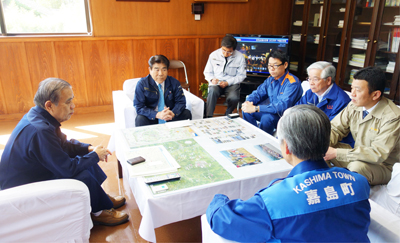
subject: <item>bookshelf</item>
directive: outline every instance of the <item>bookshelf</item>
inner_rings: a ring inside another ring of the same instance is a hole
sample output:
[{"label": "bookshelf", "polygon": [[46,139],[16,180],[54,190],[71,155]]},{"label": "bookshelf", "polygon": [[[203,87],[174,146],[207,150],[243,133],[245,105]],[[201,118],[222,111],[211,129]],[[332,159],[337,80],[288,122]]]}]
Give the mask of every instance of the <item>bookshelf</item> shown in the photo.
[{"label": "bookshelf", "polygon": [[323,22],[324,0],[306,0],[302,1],[298,0],[294,0],[293,3],[291,25],[292,42],[291,55],[291,59],[288,70],[304,81],[307,76],[306,69],[309,65],[317,60],[319,45],[321,41],[321,33]]},{"label": "bookshelf", "polygon": [[[337,69],[335,82],[345,90],[350,91],[354,73],[365,66],[379,66],[385,73],[387,79],[386,83],[385,96],[400,104],[400,87],[399,83],[400,63],[399,47],[400,43],[400,0],[361,0],[357,1],[333,0],[316,1],[312,0],[297,1],[293,0],[291,33],[293,38],[290,71],[304,81],[307,76],[306,68],[313,62],[321,60],[331,62]],[[294,25],[300,21],[302,27]]]}]

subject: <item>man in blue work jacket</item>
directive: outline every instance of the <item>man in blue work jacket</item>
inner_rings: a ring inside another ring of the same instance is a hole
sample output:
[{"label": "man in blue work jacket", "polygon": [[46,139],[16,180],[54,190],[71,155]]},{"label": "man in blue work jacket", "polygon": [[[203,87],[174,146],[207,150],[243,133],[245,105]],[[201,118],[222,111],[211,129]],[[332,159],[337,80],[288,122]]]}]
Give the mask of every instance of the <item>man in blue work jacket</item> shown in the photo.
[{"label": "man in blue work jacket", "polygon": [[294,167],[286,178],[273,180],[268,187],[262,189],[249,199],[245,201],[240,199],[230,200],[225,195],[217,194],[210,204],[206,212],[207,219],[212,230],[217,234],[227,239],[242,242],[370,242],[367,235],[370,222],[370,205],[368,200],[370,189],[367,179],[361,175],[340,167],[329,168],[323,158],[329,146],[331,126],[328,118],[324,112],[314,106],[306,105],[300,105],[287,109],[278,124],[277,131],[281,152],[285,160]]},{"label": "man in blue work jacket", "polygon": [[111,154],[109,150],[102,146],[95,147],[85,143],[81,143],[75,139],[68,140],[65,134],[60,131],[61,123],[70,119],[74,112],[74,95],[71,85],[62,79],[54,78],[49,78],[40,82],[38,90],[34,98],[35,106],[21,120],[13,131],[5,147],[0,164],[0,190],[35,182],[57,179],[75,179],[84,182],[89,189],[92,212],[91,216],[94,224],[98,224],[110,226],[117,225],[128,221],[128,215],[124,212],[113,210],[125,204],[125,198],[121,196],[113,197],[105,193],[100,184],[108,177],[98,165],[98,161],[107,161],[107,156]]},{"label": "man in blue work jacket", "polygon": [[[310,65],[307,69],[308,77],[307,81],[310,83],[310,87],[296,104],[297,105],[302,104],[306,104],[313,105],[319,108],[328,116],[329,120],[331,120],[342,110],[346,107],[351,100],[348,94],[335,84],[335,79],[336,69],[331,63],[323,61],[319,61]],[[346,143],[353,147],[354,147],[354,140],[351,134],[350,134],[340,142]]]},{"label": "man in blue work jacket", "polygon": [[[271,52],[268,57],[268,69],[271,76],[266,79],[263,84],[262,84],[246,98],[246,100],[242,105],[242,109],[243,119],[272,135],[281,116],[286,109],[294,105],[302,97],[302,88],[299,79],[288,71],[288,60],[286,54],[279,50]],[[257,125],[257,121],[259,121],[259,125]]]},{"label": "man in blue work jacket", "polygon": [[164,55],[154,55],[148,61],[150,74],[143,78],[141,78],[137,84],[135,91],[134,104],[137,112],[137,116],[135,120],[136,127],[154,124],[161,124],[168,121],[187,120],[191,120],[192,116],[190,111],[186,109],[186,101],[180,82],[174,78],[168,75],[169,61]]}]

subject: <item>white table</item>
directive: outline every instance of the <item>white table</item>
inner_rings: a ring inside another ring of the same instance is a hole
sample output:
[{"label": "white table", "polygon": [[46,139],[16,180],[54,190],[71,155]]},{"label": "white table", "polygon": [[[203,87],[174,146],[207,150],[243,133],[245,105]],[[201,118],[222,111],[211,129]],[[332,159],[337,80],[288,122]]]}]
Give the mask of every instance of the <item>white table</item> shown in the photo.
[{"label": "white table", "polygon": [[124,180],[124,184],[129,184],[137,203],[142,216],[142,220],[139,229],[139,233],[143,239],[152,242],[156,242],[155,228],[172,223],[192,218],[204,214],[208,206],[215,194],[219,193],[224,194],[233,199],[235,198],[248,199],[252,196],[259,190],[267,186],[272,179],[285,177],[292,168],[285,160],[267,161],[260,164],[237,168],[223,155],[219,151],[243,147],[258,158],[261,152],[254,148],[254,145],[269,143],[279,148],[277,140],[268,134],[248,123],[240,118],[234,120],[246,127],[246,133],[256,134],[256,138],[243,141],[239,141],[221,144],[217,144],[201,134],[193,139],[212,155],[214,159],[232,175],[233,179],[193,187],[165,193],[154,196],[150,189],[143,181],[143,177],[130,177],[124,153],[129,147],[121,130],[115,132],[115,145],[117,159],[121,162]]}]

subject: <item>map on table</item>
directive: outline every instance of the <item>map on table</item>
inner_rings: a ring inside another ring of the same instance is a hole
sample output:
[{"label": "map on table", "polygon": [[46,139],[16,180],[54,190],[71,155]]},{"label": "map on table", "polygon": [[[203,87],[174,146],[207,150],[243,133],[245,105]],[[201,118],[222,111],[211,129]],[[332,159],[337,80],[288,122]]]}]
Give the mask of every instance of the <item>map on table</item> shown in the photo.
[{"label": "map on table", "polygon": [[260,164],[263,162],[245,149],[243,148],[236,148],[238,149],[233,149],[222,151],[220,151],[225,157],[237,167],[249,166],[250,165]]},{"label": "map on table", "polygon": [[278,160],[283,159],[283,155],[282,157],[281,152],[269,143],[264,144],[256,145],[255,144],[255,148],[256,148],[261,151],[264,156],[265,156],[268,161]]},{"label": "map on table", "polygon": [[146,145],[153,145],[157,143],[161,143],[165,142],[191,138],[198,135],[189,127],[168,128],[165,124],[160,125],[155,125],[142,127],[130,128],[122,130],[130,148],[133,148]]},{"label": "map on table", "polygon": [[230,142],[241,141],[249,139],[256,138],[256,134],[246,133],[246,127],[237,122],[233,119],[226,117],[223,117],[216,119],[194,120],[193,123],[194,126],[201,131],[201,133],[209,137],[213,141],[217,144],[228,143]]},{"label": "map on table", "polygon": [[[162,144],[166,149],[179,164],[181,167],[178,171],[182,179],[175,181],[157,183],[160,184],[167,184],[168,188],[167,192],[169,192],[177,190],[211,183],[231,179],[233,178],[218,162],[193,139],[184,139],[184,140],[165,142]],[[164,193],[162,191],[156,194]]]}]

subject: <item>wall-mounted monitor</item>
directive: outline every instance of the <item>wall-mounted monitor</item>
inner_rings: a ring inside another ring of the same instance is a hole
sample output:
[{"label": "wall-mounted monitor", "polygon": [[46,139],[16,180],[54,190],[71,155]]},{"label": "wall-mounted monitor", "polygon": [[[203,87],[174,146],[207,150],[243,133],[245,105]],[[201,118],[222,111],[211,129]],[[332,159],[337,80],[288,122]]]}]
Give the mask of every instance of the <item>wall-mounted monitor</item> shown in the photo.
[{"label": "wall-mounted monitor", "polygon": [[246,64],[247,76],[269,76],[267,65],[267,57],[270,52],[274,50],[280,50],[286,53],[289,58],[290,54],[291,35],[249,35],[231,34],[237,41],[237,50],[243,54],[246,60]]}]

